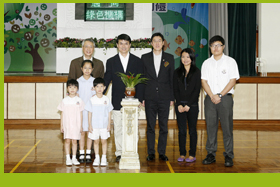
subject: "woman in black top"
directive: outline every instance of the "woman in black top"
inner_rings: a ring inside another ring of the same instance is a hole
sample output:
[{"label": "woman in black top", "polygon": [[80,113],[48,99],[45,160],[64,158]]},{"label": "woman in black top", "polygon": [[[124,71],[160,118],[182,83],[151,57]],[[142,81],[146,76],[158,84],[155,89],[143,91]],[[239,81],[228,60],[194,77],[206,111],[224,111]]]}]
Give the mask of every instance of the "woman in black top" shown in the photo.
[{"label": "woman in black top", "polygon": [[[174,83],[174,94],[176,102],[175,107],[176,114],[179,133],[178,135],[179,141],[179,146],[180,156],[178,159],[179,162],[185,161],[188,162],[194,162],[196,159],[197,133],[196,129],[198,114],[199,113],[198,100],[201,87],[201,71],[196,67],[195,62],[195,54],[189,47],[181,51],[181,60],[180,67],[175,70],[173,79]],[[186,155],[186,140],[187,124],[188,120],[189,133],[190,137],[190,146],[189,157],[185,159]]]}]

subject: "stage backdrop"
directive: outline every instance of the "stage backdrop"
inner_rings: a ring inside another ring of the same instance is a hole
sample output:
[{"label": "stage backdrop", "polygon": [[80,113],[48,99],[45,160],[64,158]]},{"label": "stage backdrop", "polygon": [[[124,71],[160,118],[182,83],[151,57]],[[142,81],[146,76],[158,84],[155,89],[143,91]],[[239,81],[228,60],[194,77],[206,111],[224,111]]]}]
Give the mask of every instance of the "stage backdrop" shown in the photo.
[{"label": "stage backdrop", "polygon": [[173,55],[175,59],[175,68],[179,67],[180,61],[180,54],[183,49],[189,47],[195,52],[196,56],[196,64],[198,68],[200,68],[204,60],[208,58],[208,4],[200,3],[153,3],[152,25],[153,33],[158,32],[163,33],[165,40],[164,51]]},{"label": "stage backdrop", "polygon": [[56,64],[56,51],[52,43],[56,39],[57,13],[57,3],[5,3],[4,6],[4,72],[55,72]]}]

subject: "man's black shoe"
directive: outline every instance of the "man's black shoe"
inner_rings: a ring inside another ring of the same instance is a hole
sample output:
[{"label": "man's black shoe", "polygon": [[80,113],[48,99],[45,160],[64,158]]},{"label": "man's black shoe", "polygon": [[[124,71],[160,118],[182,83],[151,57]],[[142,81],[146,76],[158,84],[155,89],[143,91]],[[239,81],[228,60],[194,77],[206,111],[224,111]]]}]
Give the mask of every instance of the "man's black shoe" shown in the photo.
[{"label": "man's black shoe", "polygon": [[232,158],[231,158],[228,156],[226,156],[225,159],[225,164],[223,164],[227,167],[229,167],[233,166],[233,162]]},{"label": "man's black shoe", "polygon": [[149,154],[147,157],[147,161],[151,161],[155,159],[155,154]]},{"label": "man's black shoe", "polygon": [[164,161],[168,161],[168,157],[165,155],[159,155],[159,159],[160,159]]},{"label": "man's black shoe", "polygon": [[116,162],[119,162],[121,158],[121,156],[117,156],[116,158]]},{"label": "man's black shoe", "polygon": [[210,164],[216,162],[215,156],[212,154],[208,154],[205,159],[204,159],[202,163],[205,164]]}]

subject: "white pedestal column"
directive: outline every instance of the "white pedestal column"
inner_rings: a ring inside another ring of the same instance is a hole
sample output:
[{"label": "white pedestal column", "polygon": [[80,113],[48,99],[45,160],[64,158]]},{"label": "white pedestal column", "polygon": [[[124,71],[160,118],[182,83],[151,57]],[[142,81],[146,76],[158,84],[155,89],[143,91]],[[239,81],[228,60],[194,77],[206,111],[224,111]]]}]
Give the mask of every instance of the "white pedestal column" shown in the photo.
[{"label": "white pedestal column", "polygon": [[138,110],[139,100],[137,99],[123,99],[121,103],[122,107],[121,112],[122,110],[122,128],[123,132],[122,141],[122,152],[121,159],[119,163],[119,169],[140,169],[140,164],[138,152]]}]

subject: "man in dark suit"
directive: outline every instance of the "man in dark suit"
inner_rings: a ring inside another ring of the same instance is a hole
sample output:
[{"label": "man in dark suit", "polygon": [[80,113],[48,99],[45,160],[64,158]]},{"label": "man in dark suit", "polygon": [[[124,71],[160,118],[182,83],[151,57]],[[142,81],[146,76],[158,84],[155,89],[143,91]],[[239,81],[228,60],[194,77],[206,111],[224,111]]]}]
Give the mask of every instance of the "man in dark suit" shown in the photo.
[{"label": "man in dark suit", "polygon": [[[125,86],[120,77],[116,74],[117,72],[124,73],[130,76],[130,72],[135,75],[140,73],[143,74],[143,64],[140,58],[134,55],[129,52],[131,45],[131,39],[127,34],[122,34],[117,37],[117,46],[119,53],[111,58],[107,60],[105,76],[104,77],[106,89],[105,89],[104,93],[106,93],[108,86],[112,80],[112,102],[114,109],[112,113],[114,125],[114,132],[116,151],[115,153],[116,157],[116,162],[119,162],[121,158],[122,148],[122,115],[120,111],[121,107],[121,102],[124,97],[125,99]],[[136,87],[136,93],[135,97],[139,99],[140,103],[143,99],[144,89],[144,85],[139,83]]]},{"label": "man in dark suit", "polygon": [[82,44],[83,56],[72,60],[70,66],[69,71],[68,80],[73,79],[77,80],[76,79],[80,78],[83,74],[81,69],[81,65],[84,60],[90,60],[93,62],[94,66],[94,68],[91,75],[95,78],[100,77],[104,78],[104,66],[102,61],[93,57],[92,55],[93,55],[95,45],[93,40],[90,38],[87,39],[85,39]]},{"label": "man in dark suit", "polygon": [[151,38],[151,43],[153,47],[153,51],[149,53],[142,55],[142,60],[144,64],[144,73],[145,77],[149,79],[147,84],[145,85],[144,98],[142,105],[145,106],[145,110],[147,123],[147,137],[148,155],[147,160],[150,161],[155,159],[155,132],[156,118],[158,114],[159,125],[160,129],[159,131],[158,146],[159,159],[166,161],[169,159],[165,154],[167,141],[168,125],[167,127],[170,106],[174,105],[173,84],[174,62],[174,56],[163,51],[164,41],[164,36],[160,33],[154,33]]}]

